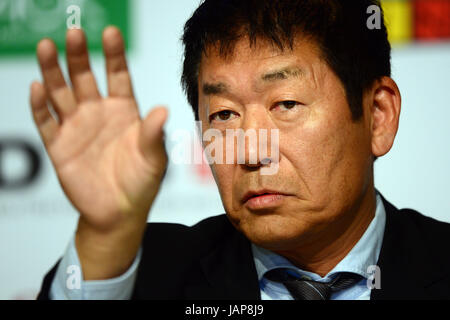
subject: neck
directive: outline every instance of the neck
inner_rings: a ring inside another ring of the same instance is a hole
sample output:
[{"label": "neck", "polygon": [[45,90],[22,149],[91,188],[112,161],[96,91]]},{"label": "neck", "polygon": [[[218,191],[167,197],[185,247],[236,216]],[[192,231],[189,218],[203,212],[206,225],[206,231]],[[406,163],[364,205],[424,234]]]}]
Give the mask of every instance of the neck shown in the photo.
[{"label": "neck", "polygon": [[375,192],[373,185],[366,192],[351,211],[343,215],[343,217],[327,227],[313,239],[292,250],[280,252],[276,252],[289,260],[295,265],[300,268],[317,274],[322,277],[329,273],[351,250],[356,244],[362,236],[373,219],[375,214],[376,205]]}]

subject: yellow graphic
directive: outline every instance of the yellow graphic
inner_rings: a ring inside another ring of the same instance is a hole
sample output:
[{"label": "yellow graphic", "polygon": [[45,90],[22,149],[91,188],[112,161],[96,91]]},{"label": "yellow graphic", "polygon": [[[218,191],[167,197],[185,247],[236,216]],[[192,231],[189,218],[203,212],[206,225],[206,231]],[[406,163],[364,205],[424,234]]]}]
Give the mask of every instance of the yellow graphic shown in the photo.
[{"label": "yellow graphic", "polygon": [[381,1],[385,16],[385,21],[388,31],[389,40],[391,44],[402,43],[408,42],[412,40],[413,36],[413,10],[411,1],[403,0],[383,0]]}]

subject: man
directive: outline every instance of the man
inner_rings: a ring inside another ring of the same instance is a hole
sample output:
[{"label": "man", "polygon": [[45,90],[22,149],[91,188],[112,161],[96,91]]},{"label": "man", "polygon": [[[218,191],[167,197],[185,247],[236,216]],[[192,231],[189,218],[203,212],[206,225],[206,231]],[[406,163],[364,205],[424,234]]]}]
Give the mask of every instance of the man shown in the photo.
[{"label": "man", "polygon": [[[167,162],[162,128],[167,116],[165,108],[156,108],[144,119],[140,119],[127,69],[122,38],[113,26],[106,29],[103,37],[108,83],[108,98],[101,97],[90,69],[84,34],[77,29],[67,33],[67,58],[72,88],[66,84],[58,65],[55,45],[48,39],[40,41],[37,52],[45,84],[32,83],[31,102],[34,118],[65,193],[80,213],[77,231],[64,256],[45,278],[39,298],[66,299],[368,299],[450,298],[449,257],[442,252],[450,227],[411,210],[397,210],[374,189],[373,162],[392,148],[398,126],[401,103],[400,91],[390,76],[390,48],[384,24],[378,29],[367,28],[367,9],[379,1],[271,0],[205,0],[186,24],[184,32],[185,57],[182,82],[197,120],[201,120],[203,133],[268,130],[277,132],[278,139],[246,144],[242,162],[235,153],[231,162],[212,162],[211,166],[227,214],[204,220],[191,228],[169,224],[146,224],[147,217],[162,180]],[[69,285],[67,270],[73,265],[81,267],[83,280],[80,289]],[[277,151],[262,157],[259,149],[277,144]],[[262,174],[263,169],[273,165],[278,169],[272,174]],[[46,101],[50,102],[59,118],[51,117]],[[226,143],[204,140],[205,151],[211,143]]]}]

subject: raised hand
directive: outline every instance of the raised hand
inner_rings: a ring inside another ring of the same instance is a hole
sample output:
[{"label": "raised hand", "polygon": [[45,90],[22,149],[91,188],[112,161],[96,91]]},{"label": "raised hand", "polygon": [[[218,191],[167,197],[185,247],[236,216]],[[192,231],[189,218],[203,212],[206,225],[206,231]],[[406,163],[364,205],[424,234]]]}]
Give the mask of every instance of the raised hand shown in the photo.
[{"label": "raised hand", "polygon": [[[108,84],[108,97],[101,97],[95,79],[90,67],[85,35],[82,30],[68,30],[67,35],[67,61],[71,86],[66,83],[58,63],[56,45],[49,39],[41,40],[37,48],[37,54],[41,69],[44,83],[34,82],[31,87],[31,102],[33,117],[64,192],[80,215],[75,244],[83,266],[83,273],[86,279],[101,279],[116,276],[126,270],[138,250],[146,224],[148,213],[159,189],[167,163],[167,157],[164,145],[162,128],[167,118],[167,110],[162,107],[153,109],[145,119],[141,119],[134,96],[125,56],[124,43],[119,30],[109,26],[103,33],[103,42]],[[49,102],[58,116],[54,118],[48,108]]]}]

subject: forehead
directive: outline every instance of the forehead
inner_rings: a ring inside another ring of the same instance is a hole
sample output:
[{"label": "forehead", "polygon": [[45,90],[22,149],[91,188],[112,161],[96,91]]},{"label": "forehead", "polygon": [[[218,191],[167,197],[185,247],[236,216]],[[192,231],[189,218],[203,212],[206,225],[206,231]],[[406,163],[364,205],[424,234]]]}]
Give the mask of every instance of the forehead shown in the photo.
[{"label": "forehead", "polygon": [[202,57],[199,69],[199,82],[211,82],[233,77],[243,78],[247,77],[252,78],[260,78],[268,74],[272,71],[289,69],[294,72],[310,73],[313,66],[323,63],[320,52],[315,42],[311,40],[301,39],[296,40],[292,48],[286,47],[282,50],[267,41],[259,40],[251,44],[247,37],[238,40],[232,50],[227,54],[221,54],[219,46],[209,46]]}]

